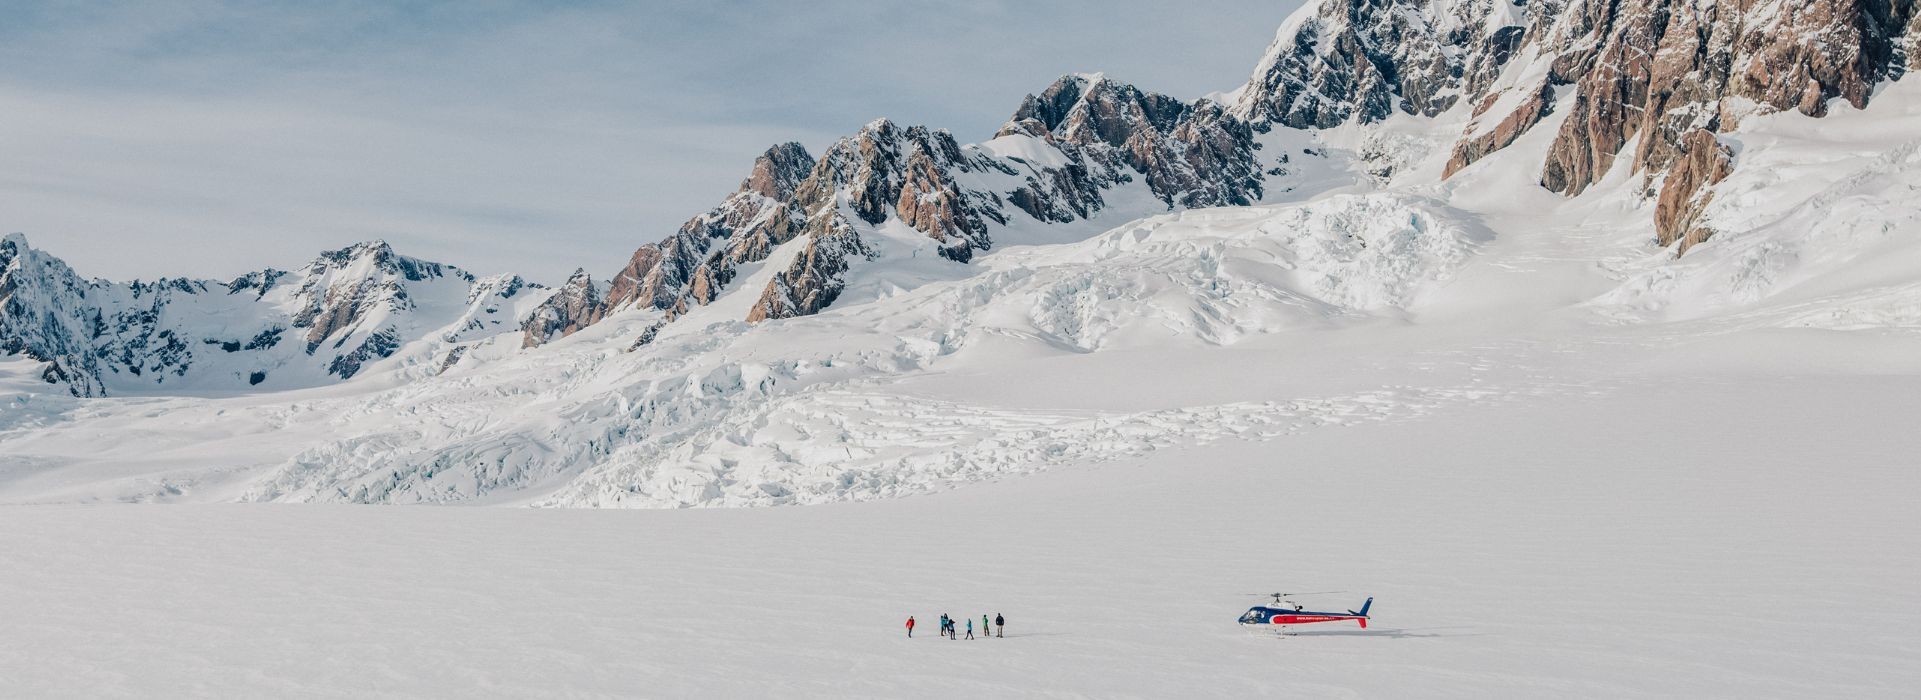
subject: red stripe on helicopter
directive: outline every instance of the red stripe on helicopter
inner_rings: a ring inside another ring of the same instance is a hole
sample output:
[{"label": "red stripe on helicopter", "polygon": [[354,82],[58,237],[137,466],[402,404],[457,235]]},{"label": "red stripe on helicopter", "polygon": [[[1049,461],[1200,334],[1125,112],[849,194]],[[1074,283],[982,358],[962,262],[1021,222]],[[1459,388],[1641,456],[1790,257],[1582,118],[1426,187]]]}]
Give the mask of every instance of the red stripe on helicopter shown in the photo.
[{"label": "red stripe on helicopter", "polygon": [[1290,615],[1276,614],[1269,618],[1269,624],[1300,624],[1357,619],[1357,617],[1316,615]]}]

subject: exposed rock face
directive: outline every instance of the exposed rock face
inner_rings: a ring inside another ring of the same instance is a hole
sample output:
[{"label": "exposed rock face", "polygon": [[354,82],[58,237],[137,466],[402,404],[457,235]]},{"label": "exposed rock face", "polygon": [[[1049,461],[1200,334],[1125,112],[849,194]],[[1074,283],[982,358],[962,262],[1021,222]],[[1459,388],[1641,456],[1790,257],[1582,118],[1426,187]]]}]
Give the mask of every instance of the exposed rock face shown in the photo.
[{"label": "exposed rock face", "polygon": [[[1655,54],[1647,49],[1659,45],[1668,15],[1644,6],[1621,12],[1634,2],[1612,3],[1582,0],[1566,9],[1567,20],[1595,27],[1591,34],[1567,36],[1567,41],[1588,42],[1569,47],[1576,53],[1562,53],[1555,63],[1557,76],[1569,76],[1559,68],[1566,64],[1579,73],[1569,115],[1549,151],[1542,175],[1542,185],[1553,191],[1576,195],[1606,172],[1626,141],[1639,129],[1641,112],[1648,100]],[[1584,51],[1584,45],[1597,48]]]},{"label": "exposed rock face", "polygon": [[607,303],[585,269],[578,269],[557,290],[535,309],[531,315],[522,323],[523,347],[534,347],[559,337],[564,337],[601,319],[607,310]]},{"label": "exposed rock face", "polygon": [[[1582,193],[1627,155],[1645,187],[1663,181],[1660,240],[1686,248],[1709,233],[1688,226],[1727,164],[1725,150],[1704,145],[1749,114],[1793,110],[1812,117],[1824,116],[1835,99],[1863,108],[1879,82],[1900,77],[1921,59],[1921,16],[1912,0],[1819,0],[1793,5],[1770,0],[1685,1],[1677,0],[1321,0],[1290,18],[1230,110],[1263,130],[1277,126],[1315,128],[1380,121],[1396,113],[1435,117],[1465,98],[1475,112],[1444,170],[1446,177],[1510,145],[1557,109],[1567,112],[1541,164],[1541,186],[1570,196]],[[1035,102],[1038,114],[1063,114],[1061,99]]]},{"label": "exposed rock face", "polygon": [[1726,178],[1733,168],[1733,150],[1717,141],[1712,133],[1704,129],[1697,129],[1684,138],[1681,157],[1672,166],[1659,196],[1655,217],[1658,242],[1664,247],[1680,242],[1677,254],[1684,254],[1688,248],[1705,240],[1713,234],[1710,229],[1696,225],[1698,216],[1712,198],[1711,186]]},{"label": "exposed rock face", "polygon": [[[292,327],[306,329],[306,353],[312,355],[331,337],[337,349],[352,333],[342,334],[364,323],[377,311],[404,312],[415,308],[405,283],[427,281],[452,274],[471,284],[473,276],[454,268],[397,255],[385,241],[375,241],[323,253],[301,273],[303,281],[294,297],[299,307],[292,320]],[[366,359],[389,356],[392,350],[385,347],[395,344],[377,339],[381,331],[375,330],[366,334],[361,346],[348,351],[361,357],[360,361],[333,363],[332,367],[349,368],[344,373],[334,372],[344,378],[350,377]]]},{"label": "exposed rock face", "polygon": [[1261,127],[1330,128],[1354,120],[1366,123],[1382,121],[1396,112],[1430,117],[1452,108],[1463,94],[1476,99],[1513,53],[1522,34],[1520,10],[1506,0],[1328,0],[1303,8],[1283,25],[1233,110],[1237,115]]},{"label": "exposed rock face", "polygon": [[[991,172],[1014,176],[1013,168],[978,150],[964,151],[949,132],[919,126],[901,127],[886,119],[873,121],[854,136],[840,140],[826,152],[812,174],[798,189],[795,202],[804,210],[815,213],[832,204],[841,193],[853,214],[870,226],[887,222],[892,211],[905,223],[939,243],[938,252],[944,257],[963,262],[990,246],[988,223],[1005,224],[1007,220],[999,195],[960,184],[967,175]],[[817,237],[835,233],[826,229],[816,229]]]},{"label": "exposed rock face", "polygon": [[[260,384],[269,378],[311,385],[322,378],[337,380],[354,377],[369,364],[391,356],[410,339],[401,329],[418,326],[415,296],[423,292],[456,305],[464,298],[469,303],[463,326],[446,329],[440,342],[463,342],[520,325],[480,319],[500,311],[500,303],[533,286],[514,276],[479,281],[457,268],[398,255],[385,243],[371,242],[325,253],[296,273],[265,269],[228,282],[176,279],[122,283],[83,279],[57,258],[29,247],[24,236],[12,235],[0,242],[0,353],[23,355],[48,363],[42,376],[79,396],[96,396],[126,388],[158,388],[185,382],[220,388]],[[302,342],[287,342],[295,330]]]},{"label": "exposed rock face", "polygon": [[91,285],[77,276],[64,262],[29,247],[24,235],[10,234],[0,241],[0,354],[20,354],[48,363],[41,375],[46,381],[65,385],[74,396],[96,396],[105,393],[98,376],[98,361],[89,342],[101,320],[87,296]]},{"label": "exposed rock face", "polygon": [[[1586,9],[1597,24],[1616,27],[1615,31],[1593,33],[1603,48],[1577,86],[1595,108],[1573,114],[1559,136],[1544,171],[1543,184],[1559,192],[1577,193],[1601,175],[1627,140],[1641,134],[1633,169],[1651,178],[1670,167],[1683,152],[1683,140],[1696,129],[1731,130],[1748,111],[1798,111],[1814,118],[1826,115],[1829,99],[1842,98],[1857,108],[1866,106],[1873,85],[1888,74],[1895,45],[1889,38],[1890,8],[1887,4],[1849,0],[1816,0],[1795,11],[1783,12],[1778,4],[1755,0],[1741,0],[1710,5],[1644,0],[1619,6]],[[1658,46],[1651,59],[1642,47]]]},{"label": "exposed rock face", "polygon": [[[1913,24],[1912,1],[1820,0],[1792,7],[1770,0],[1733,0],[1711,4],[1670,0],[1564,0],[1537,3],[1525,13],[1526,31],[1508,53],[1546,64],[1547,82],[1510,86],[1483,97],[1482,111],[1504,92],[1523,91],[1529,97],[1491,129],[1478,118],[1455,148],[1448,175],[1507,145],[1554,109],[1568,110],[1542,165],[1541,184],[1550,190],[1577,196],[1610,170],[1629,142],[1636,142],[1631,168],[1651,183],[1683,157],[1685,140],[1696,130],[1726,131],[1748,113],[1794,110],[1815,118],[1826,114],[1830,100],[1841,98],[1856,107],[1864,107],[1876,82],[1900,75],[1904,23]],[[1562,106],[1544,98],[1555,85],[1572,85],[1571,95]],[[1493,59],[1468,59],[1468,63],[1499,64]],[[1355,8],[1366,2],[1331,3]]]},{"label": "exposed rock face", "polygon": [[1066,76],[1038,96],[1029,96],[1000,134],[1051,135],[1050,143],[1073,145],[1076,160],[1094,160],[1103,182],[1115,182],[1129,170],[1142,174],[1155,195],[1171,206],[1193,207],[1252,204],[1262,196],[1262,184],[1252,127],[1212,101],[1202,100],[1191,104],[1163,95],[1148,92],[1098,76]]},{"label": "exposed rock face", "polygon": [[1903,47],[1907,62],[1906,64],[1909,70],[1921,69],[1921,3],[1908,2],[1904,10],[1909,17],[1905,32],[1906,41]]},{"label": "exposed rock face", "polygon": [[848,221],[826,209],[820,219],[824,232],[813,237],[792,265],[778,273],[764,290],[745,320],[754,322],[814,314],[824,309],[836,299],[844,288],[843,276],[852,258],[871,254]]},{"label": "exposed rock face", "polygon": [[639,248],[625,267],[614,277],[606,298],[609,308],[643,307],[673,311],[684,310],[690,298],[694,303],[706,303],[730,280],[738,263],[762,259],[771,249],[797,235],[803,218],[789,206],[795,189],[814,167],[814,160],[799,143],[786,143],[770,148],[756,160],[753,169],[734,194],[713,209],[686,222],[671,238]]},{"label": "exposed rock face", "polygon": [[[1261,196],[1262,181],[1252,127],[1209,100],[1187,103],[1096,76],[1066,76],[1038,95],[1030,95],[989,145],[962,147],[946,132],[877,121],[831,148],[797,191],[793,206],[808,212],[808,247],[763,290],[748,319],[757,321],[818,313],[840,295],[843,276],[854,259],[873,255],[860,230],[887,222],[891,215],[939,243],[938,254],[961,263],[993,245],[989,231],[1021,214],[1050,223],[1091,217],[1106,205],[1101,192],[1141,177],[1154,195],[1173,208],[1255,203]],[[1001,139],[1018,140],[1050,152],[1049,164],[992,150]],[[1021,186],[996,192],[970,183],[1024,176]]]},{"label": "exposed rock face", "polygon": [[[1454,147],[1451,158],[1444,168],[1443,178],[1448,177],[1485,156],[1508,146],[1553,110],[1555,93],[1551,85],[1543,83],[1516,108],[1492,127],[1478,132],[1471,130]],[[1483,100],[1482,110],[1496,104],[1500,95],[1489,95]],[[1485,118],[1489,115],[1481,114],[1477,118]]]},{"label": "exposed rock face", "polygon": [[740,188],[740,192],[750,192],[775,201],[790,201],[799,182],[809,175],[816,162],[799,143],[789,142],[772,147],[756,160],[750,174],[743,182]]}]

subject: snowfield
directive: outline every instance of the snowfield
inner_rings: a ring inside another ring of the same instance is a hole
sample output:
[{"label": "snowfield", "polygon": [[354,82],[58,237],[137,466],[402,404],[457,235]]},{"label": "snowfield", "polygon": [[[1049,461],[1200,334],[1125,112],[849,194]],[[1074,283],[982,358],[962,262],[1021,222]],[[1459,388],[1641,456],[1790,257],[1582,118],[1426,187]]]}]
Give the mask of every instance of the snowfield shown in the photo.
[{"label": "snowfield", "polygon": [[[1921,679],[1921,602],[1908,592],[1921,569],[1921,522],[1913,508],[1920,382],[1906,376],[1731,371],[1675,374],[1691,352],[1635,352],[1642,375],[1603,392],[1460,404],[1425,416],[1324,426],[1268,442],[1220,440],[910,498],[792,508],[610,511],[258,505],[0,507],[8,629],[0,648],[9,694],[117,696],[241,695],[794,697],[1011,696],[1166,697],[1301,695],[1337,697],[1905,697]],[[1305,599],[1341,610],[1375,596],[1371,628],[1321,624],[1284,639],[1247,632],[1232,622],[1262,591],[1290,586],[1350,592]],[[940,613],[1007,616],[1007,639],[948,641],[930,633]],[[1781,356],[1821,347],[1819,338],[1781,338]],[[911,642],[900,627],[910,613],[924,624]]]}]

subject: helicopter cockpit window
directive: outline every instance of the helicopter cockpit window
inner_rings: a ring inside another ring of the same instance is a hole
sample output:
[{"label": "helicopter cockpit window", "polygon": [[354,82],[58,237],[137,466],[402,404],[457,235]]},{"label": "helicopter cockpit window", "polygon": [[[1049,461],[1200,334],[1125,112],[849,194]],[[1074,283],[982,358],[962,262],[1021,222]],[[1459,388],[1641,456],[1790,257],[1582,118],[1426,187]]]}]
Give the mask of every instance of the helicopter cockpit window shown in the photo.
[{"label": "helicopter cockpit window", "polygon": [[1244,614],[1242,618],[1242,622],[1259,622],[1262,617],[1262,611],[1259,607],[1251,609]]}]

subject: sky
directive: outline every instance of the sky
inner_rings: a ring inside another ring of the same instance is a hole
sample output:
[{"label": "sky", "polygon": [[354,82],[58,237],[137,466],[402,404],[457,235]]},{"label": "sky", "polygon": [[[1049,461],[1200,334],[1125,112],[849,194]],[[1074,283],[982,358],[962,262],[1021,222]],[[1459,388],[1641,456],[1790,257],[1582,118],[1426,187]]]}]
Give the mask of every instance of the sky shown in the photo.
[{"label": "sky", "polygon": [[469,2],[440,3],[48,2],[0,2],[0,232],[25,232],[33,245],[66,259],[80,274],[121,280],[182,276],[223,279],[263,267],[296,268],[320,252],[363,240],[386,239],[401,252],[486,274],[513,272],[553,283],[580,266],[599,276],[615,272],[638,245],[662,238],[736,188],[758,154],[774,143],[797,140],[814,153],[877,117],[950,129],[963,143],[987,139],[1027,95],[1069,72],[1099,71],[1141,87],[1189,99],[1244,83],[1279,24],[1301,0],[1120,0],[676,1],[631,3]]}]

